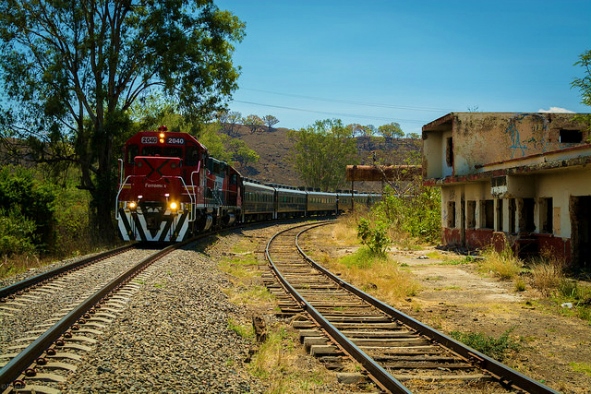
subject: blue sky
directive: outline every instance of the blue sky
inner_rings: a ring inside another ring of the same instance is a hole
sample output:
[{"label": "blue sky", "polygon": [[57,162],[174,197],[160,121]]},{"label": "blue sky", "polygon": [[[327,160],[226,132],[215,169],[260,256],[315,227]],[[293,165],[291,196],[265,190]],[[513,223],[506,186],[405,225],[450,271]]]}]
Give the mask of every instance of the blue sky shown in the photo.
[{"label": "blue sky", "polygon": [[345,124],[356,123],[377,126],[392,122],[398,122],[405,133],[420,133],[422,126],[452,111],[513,112],[534,112],[556,108],[577,112],[591,112],[591,108],[582,105],[580,91],[569,86],[574,78],[583,76],[583,68],[574,66],[580,55],[591,48],[591,0],[519,0],[471,1],[449,0],[216,0],[218,7],[232,12],[246,23],[246,38],[235,47],[234,63],[242,67],[239,87],[228,107],[245,115],[275,115],[281,121],[275,126],[297,129],[310,126],[318,119],[341,119]]}]

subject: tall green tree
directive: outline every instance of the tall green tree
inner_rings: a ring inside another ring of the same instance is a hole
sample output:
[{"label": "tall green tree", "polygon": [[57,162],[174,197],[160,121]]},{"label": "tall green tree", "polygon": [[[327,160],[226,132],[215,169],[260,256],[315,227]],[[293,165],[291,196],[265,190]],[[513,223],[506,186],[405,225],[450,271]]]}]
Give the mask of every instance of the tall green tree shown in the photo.
[{"label": "tall green tree", "polygon": [[582,99],[581,103],[588,106],[591,106],[591,50],[589,50],[580,55],[579,60],[575,62],[575,66],[579,66],[583,68],[585,72],[584,76],[579,78],[575,78],[571,84],[572,87],[578,88],[581,92]]},{"label": "tall green tree", "polygon": [[[191,119],[206,119],[216,110],[223,108],[237,86],[239,70],[232,62],[233,44],[242,40],[244,33],[244,24],[230,12],[221,10],[210,0],[3,0],[0,5],[0,76],[6,98],[0,102],[0,136],[37,142],[37,159],[44,161],[71,160],[82,169],[80,187],[91,191],[96,228],[101,235],[113,235],[111,216],[116,179],[113,149],[123,138],[130,125],[128,110],[135,101],[159,92],[177,104],[176,110]],[[75,154],[61,158],[48,148],[59,141],[65,141],[75,145]]]},{"label": "tall green tree", "polygon": [[345,183],[346,166],[358,164],[358,159],[356,153],[356,142],[351,128],[343,125],[342,120],[323,120],[315,122],[312,126],[295,131],[290,131],[289,135],[295,142],[292,154],[294,164],[306,186],[310,187],[319,188],[324,191],[333,191],[343,187]]}]

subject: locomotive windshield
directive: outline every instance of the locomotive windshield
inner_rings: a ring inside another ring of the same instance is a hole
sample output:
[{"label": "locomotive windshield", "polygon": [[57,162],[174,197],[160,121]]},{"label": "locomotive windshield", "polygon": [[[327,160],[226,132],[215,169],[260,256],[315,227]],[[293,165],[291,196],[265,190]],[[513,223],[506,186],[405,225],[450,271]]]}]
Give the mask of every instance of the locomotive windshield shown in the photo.
[{"label": "locomotive windshield", "polygon": [[[126,158],[127,164],[133,164],[135,157],[139,155],[146,156],[176,157],[183,158],[183,151],[182,147],[171,147],[149,146],[145,146],[141,147],[141,154],[140,151],[140,147],[137,145],[128,145],[127,150]],[[192,162],[196,164],[197,160],[193,158]]]}]

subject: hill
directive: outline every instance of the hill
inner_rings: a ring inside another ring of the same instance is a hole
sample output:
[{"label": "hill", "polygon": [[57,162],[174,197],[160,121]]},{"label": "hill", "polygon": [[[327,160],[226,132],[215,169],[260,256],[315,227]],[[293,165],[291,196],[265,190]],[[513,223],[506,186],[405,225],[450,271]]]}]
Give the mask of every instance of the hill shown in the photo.
[{"label": "hill", "polygon": [[[299,186],[303,184],[299,177],[290,160],[290,156],[294,141],[288,137],[289,129],[279,128],[251,133],[249,129],[243,126],[234,130],[231,137],[243,140],[249,148],[255,150],[260,157],[258,162],[238,169],[242,175],[264,182],[277,183],[295,186]],[[382,137],[356,137],[359,164],[373,164],[373,152],[376,153],[377,162],[381,164],[407,164],[408,157],[412,154],[420,156],[421,140],[403,138],[399,139],[386,139]],[[358,190],[367,190],[368,184],[364,189],[357,187]],[[370,188],[374,190],[375,186]]]}]

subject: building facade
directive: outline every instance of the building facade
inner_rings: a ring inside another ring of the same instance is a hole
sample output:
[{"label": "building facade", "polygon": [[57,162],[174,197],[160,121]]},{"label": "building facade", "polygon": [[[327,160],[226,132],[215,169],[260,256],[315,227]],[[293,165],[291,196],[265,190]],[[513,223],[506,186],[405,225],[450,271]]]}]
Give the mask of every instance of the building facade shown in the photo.
[{"label": "building facade", "polygon": [[494,245],[498,250],[508,244],[520,257],[536,256],[542,253],[549,253],[577,267],[588,269],[591,265],[591,136],[589,124],[574,114],[556,113],[451,113],[423,126],[423,177],[425,185],[438,186],[442,188],[442,241],[444,245],[474,249]]}]

